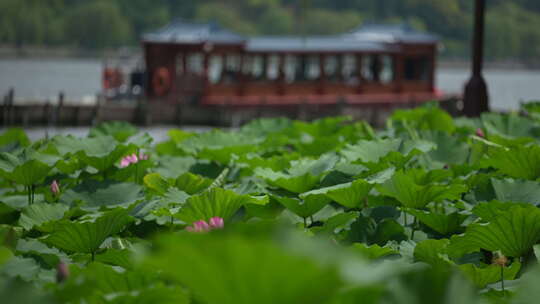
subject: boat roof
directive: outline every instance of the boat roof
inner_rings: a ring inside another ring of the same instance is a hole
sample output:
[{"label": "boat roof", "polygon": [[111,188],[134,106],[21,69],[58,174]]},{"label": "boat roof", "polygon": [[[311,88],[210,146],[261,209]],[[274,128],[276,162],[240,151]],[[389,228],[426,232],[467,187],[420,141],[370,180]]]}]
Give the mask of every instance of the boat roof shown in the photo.
[{"label": "boat roof", "polygon": [[365,24],[354,29],[342,35],[344,37],[361,41],[374,41],[388,43],[417,43],[424,44],[437,43],[440,39],[435,35],[419,31],[408,24]]},{"label": "boat roof", "polygon": [[246,39],[242,36],[226,29],[222,28],[218,23],[214,22],[207,23],[187,22],[180,19],[176,19],[164,27],[163,27],[155,31],[144,34],[142,38],[143,42],[166,43],[189,44],[195,44],[207,42],[230,44],[242,44]]},{"label": "boat roof", "polygon": [[358,51],[391,52],[397,49],[391,44],[408,43],[430,44],[439,42],[437,36],[419,31],[406,24],[368,24],[360,26],[346,33],[330,36],[276,36],[246,37],[226,29],[214,22],[207,23],[187,22],[179,18],[169,24],[155,31],[144,34],[142,39],[144,42],[157,43],[192,44],[197,44],[209,42],[215,44],[234,44],[245,45],[247,51],[258,52],[302,51],[307,52],[324,51],[328,52],[335,51],[341,52],[348,51]]},{"label": "boat roof", "polygon": [[332,36],[324,36],[316,37],[312,36],[303,38],[290,36],[270,36],[266,37],[255,37],[248,40],[246,46],[246,51],[257,52],[278,52],[282,51],[293,52],[297,51],[308,52],[330,52],[334,51],[339,52],[355,51],[378,52],[391,52],[395,50],[395,46],[390,45],[378,42],[366,41],[360,41],[346,37]]}]

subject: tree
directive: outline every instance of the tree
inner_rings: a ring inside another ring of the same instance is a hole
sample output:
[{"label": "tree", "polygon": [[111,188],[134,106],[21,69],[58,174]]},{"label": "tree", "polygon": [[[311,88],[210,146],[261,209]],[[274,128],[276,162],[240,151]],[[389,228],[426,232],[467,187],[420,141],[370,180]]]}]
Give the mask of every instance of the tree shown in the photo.
[{"label": "tree", "polygon": [[118,7],[115,3],[108,1],[94,1],[79,5],[67,18],[66,25],[66,30],[68,38],[80,47],[91,48],[117,47],[123,45],[132,39],[132,34],[130,26],[127,19],[121,13]]}]

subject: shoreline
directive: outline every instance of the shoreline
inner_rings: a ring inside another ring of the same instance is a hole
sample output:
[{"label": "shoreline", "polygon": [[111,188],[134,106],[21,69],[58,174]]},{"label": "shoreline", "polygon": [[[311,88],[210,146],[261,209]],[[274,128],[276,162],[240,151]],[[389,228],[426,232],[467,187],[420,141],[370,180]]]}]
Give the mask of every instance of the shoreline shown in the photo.
[{"label": "shoreline", "polygon": [[[111,58],[140,56],[140,50],[138,46],[130,46],[117,49],[97,50],[93,50],[59,47],[27,47],[20,49],[10,46],[0,45],[0,60],[59,60],[81,59],[82,60],[103,60],[107,58]],[[483,67],[487,70],[517,70],[540,71],[540,65],[534,65],[526,64],[517,60],[486,60]],[[471,61],[459,58],[446,58],[440,55],[437,60],[437,68],[452,69],[469,69],[471,66]]]}]

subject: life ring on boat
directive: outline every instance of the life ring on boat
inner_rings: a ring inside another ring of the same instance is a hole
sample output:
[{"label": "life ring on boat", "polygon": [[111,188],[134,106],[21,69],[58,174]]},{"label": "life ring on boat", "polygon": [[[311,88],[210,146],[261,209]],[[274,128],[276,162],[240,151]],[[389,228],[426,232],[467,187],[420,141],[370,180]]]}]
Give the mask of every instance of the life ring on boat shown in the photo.
[{"label": "life ring on boat", "polygon": [[103,88],[108,89],[112,89],[117,88],[121,86],[123,82],[123,80],[121,72],[118,68],[105,68],[103,74]]},{"label": "life ring on boat", "polygon": [[154,93],[158,96],[163,96],[167,94],[170,89],[171,85],[171,82],[170,73],[168,69],[164,67],[159,67],[161,68],[156,69],[153,75],[152,80],[152,85]]}]

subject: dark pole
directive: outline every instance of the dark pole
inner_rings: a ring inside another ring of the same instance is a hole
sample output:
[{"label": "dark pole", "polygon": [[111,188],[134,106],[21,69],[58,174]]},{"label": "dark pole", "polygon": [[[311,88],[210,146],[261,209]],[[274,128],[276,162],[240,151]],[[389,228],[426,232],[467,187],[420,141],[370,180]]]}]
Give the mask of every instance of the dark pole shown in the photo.
[{"label": "dark pole", "polygon": [[483,112],[489,111],[489,101],[486,83],[482,75],[483,52],[484,44],[484,30],[485,0],[476,0],[475,9],[474,35],[472,44],[473,54],[472,75],[465,87],[464,98],[464,115],[471,117],[477,117]]}]

